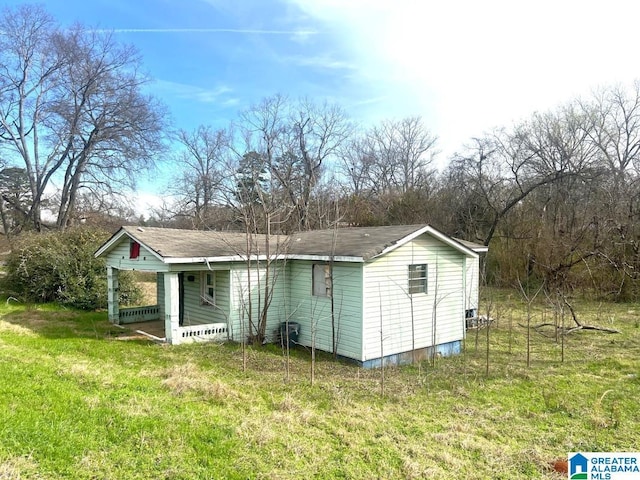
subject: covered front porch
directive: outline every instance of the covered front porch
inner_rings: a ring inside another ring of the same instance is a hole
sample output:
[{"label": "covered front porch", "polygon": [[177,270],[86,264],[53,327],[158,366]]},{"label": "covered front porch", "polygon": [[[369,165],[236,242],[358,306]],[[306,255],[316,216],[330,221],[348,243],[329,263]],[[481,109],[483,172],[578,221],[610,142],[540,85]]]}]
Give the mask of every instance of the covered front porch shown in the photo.
[{"label": "covered front porch", "polygon": [[229,338],[228,321],[228,311],[224,308],[228,303],[225,293],[224,282],[228,283],[229,271],[189,272],[156,272],[157,285],[156,304],[126,308],[121,308],[119,303],[118,284],[119,269],[108,265],[107,270],[108,296],[108,318],[111,323],[128,327],[155,340],[175,344],[203,341],[224,341]]}]

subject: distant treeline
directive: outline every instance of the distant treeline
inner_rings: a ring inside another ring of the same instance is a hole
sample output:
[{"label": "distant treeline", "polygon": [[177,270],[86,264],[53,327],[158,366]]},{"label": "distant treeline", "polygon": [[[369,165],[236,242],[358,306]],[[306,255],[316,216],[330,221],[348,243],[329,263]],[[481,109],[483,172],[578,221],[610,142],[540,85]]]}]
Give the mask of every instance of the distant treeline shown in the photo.
[{"label": "distant treeline", "polygon": [[[567,295],[579,290],[608,299],[636,299],[640,246],[638,169],[640,165],[640,85],[612,86],[507,127],[499,128],[471,140],[449,159],[441,172],[435,168],[438,151],[437,137],[419,116],[385,120],[367,128],[355,124],[340,106],[311,99],[292,99],[279,95],[268,97],[242,112],[223,129],[202,125],[192,131],[170,129],[162,103],[141,93],[147,78],[140,74],[141,62],[134,48],[117,43],[109,33],[77,27],[61,29],[42,7],[23,5],[6,11],[0,21],[0,104],[0,136],[3,153],[0,157],[0,213],[3,233],[13,235],[25,230],[61,229],[82,222],[106,225],[134,221],[177,227],[278,233],[337,226],[429,223],[454,236],[488,245],[487,280],[498,285],[544,285],[547,291]],[[140,175],[162,160],[173,172],[165,189],[164,204],[147,219],[138,219],[126,201]],[[51,225],[43,224],[43,210],[52,212]]]}]

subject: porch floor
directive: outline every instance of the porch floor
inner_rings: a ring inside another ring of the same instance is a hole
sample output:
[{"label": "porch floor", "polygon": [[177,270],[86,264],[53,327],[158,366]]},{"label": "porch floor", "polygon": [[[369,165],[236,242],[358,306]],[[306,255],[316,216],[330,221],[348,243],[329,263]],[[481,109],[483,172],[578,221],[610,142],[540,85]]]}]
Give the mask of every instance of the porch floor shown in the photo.
[{"label": "porch floor", "polygon": [[165,341],[165,326],[163,320],[153,320],[151,321],[139,322],[124,324],[120,326],[126,329],[143,335],[148,336],[154,340],[158,340]]}]

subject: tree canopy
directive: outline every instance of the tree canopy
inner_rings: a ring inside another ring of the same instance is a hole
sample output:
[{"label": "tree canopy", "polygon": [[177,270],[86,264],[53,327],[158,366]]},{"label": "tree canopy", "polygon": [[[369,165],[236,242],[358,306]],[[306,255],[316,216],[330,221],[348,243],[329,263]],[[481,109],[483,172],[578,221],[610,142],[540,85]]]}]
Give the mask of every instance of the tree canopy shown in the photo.
[{"label": "tree canopy", "polygon": [[[73,222],[79,195],[85,190],[97,195],[116,193],[120,187],[131,186],[135,183],[135,172],[150,167],[163,148],[164,108],[154,99],[142,92],[147,79],[140,71],[141,59],[133,46],[119,44],[109,32],[88,29],[80,25],[62,29],[41,6],[23,5],[5,11],[0,21],[0,63],[3,67],[0,71],[0,149],[8,164],[25,169],[29,190],[29,204],[20,205],[25,211],[23,227],[41,230],[41,212],[47,200],[55,213],[57,227],[64,229]],[[54,184],[58,187],[54,196],[51,192]]]},{"label": "tree canopy", "polygon": [[488,270],[495,284],[514,286],[524,277],[559,291],[589,289],[606,298],[637,298],[640,261],[640,84],[607,86],[586,97],[573,99],[548,111],[536,112],[510,126],[501,126],[472,138],[448,159],[439,158],[438,137],[420,115],[384,119],[367,125],[357,125],[340,105],[322,100],[272,95],[255,102],[223,126],[200,125],[190,131],[182,129],[169,133],[163,106],[143,91],[148,78],[141,73],[142,61],[134,48],[117,42],[112,33],[82,27],[61,28],[42,7],[25,5],[6,10],[0,21],[0,215],[5,234],[25,229],[41,230],[42,209],[52,209],[58,229],[65,229],[87,213],[118,209],[117,195],[134,186],[139,172],[154,165],[164,149],[163,138],[171,136],[173,172],[164,188],[165,204],[148,223],[204,229],[236,229],[250,234],[288,232],[337,226],[429,223],[451,235],[489,245]]}]

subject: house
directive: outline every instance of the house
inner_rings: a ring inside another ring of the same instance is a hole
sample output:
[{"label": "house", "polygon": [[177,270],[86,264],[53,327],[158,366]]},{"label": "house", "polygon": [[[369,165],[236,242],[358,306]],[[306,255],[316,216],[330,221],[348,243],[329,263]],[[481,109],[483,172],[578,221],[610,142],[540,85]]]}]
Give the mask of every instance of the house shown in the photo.
[{"label": "house", "polygon": [[[239,233],[124,226],[95,252],[107,263],[109,321],[118,324],[148,320],[163,320],[164,341],[173,344],[197,340],[222,340],[245,341],[263,319],[265,341],[275,341],[285,321],[299,329],[298,343],[332,352],[370,368],[382,362],[396,364],[424,358],[436,352],[444,355],[459,352],[465,333],[465,317],[478,309],[479,254],[486,252],[487,247],[454,239],[428,225],[410,225],[335,229],[303,232],[287,236],[246,235]],[[123,269],[157,273],[157,305],[122,310],[118,304],[118,273]]]}]

